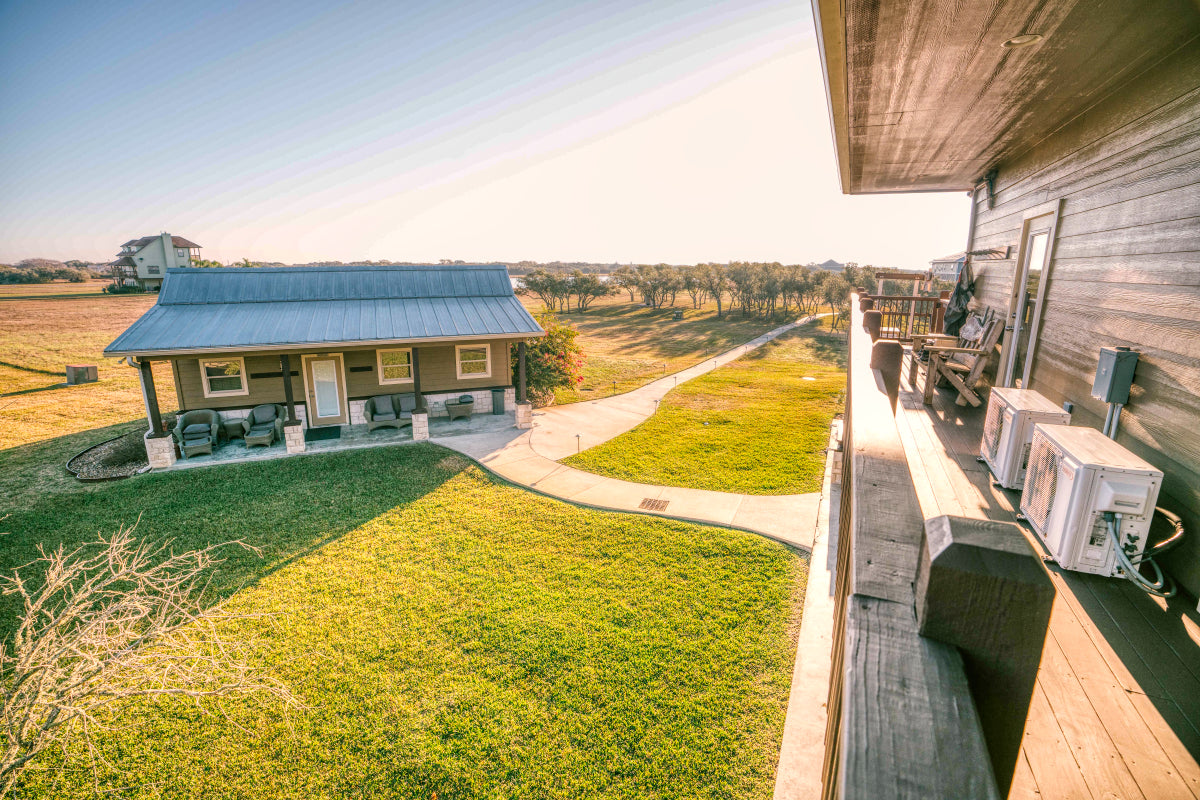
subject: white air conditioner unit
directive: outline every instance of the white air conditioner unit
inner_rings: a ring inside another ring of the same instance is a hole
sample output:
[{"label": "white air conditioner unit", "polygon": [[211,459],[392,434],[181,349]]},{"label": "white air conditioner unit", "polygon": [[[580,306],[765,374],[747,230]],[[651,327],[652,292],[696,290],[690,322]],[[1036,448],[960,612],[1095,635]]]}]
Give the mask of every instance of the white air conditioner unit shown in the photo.
[{"label": "white air conditioner unit", "polygon": [[1093,428],[1037,424],[1035,428],[1021,506],[1022,513],[1062,568],[1106,576],[1116,574],[1118,566],[1108,533],[1105,512],[1121,513],[1120,530],[1121,543],[1134,560],[1144,550],[1164,473]]},{"label": "white air conditioner unit", "polygon": [[1012,388],[993,388],[990,394],[979,453],[1000,485],[1007,489],[1019,489],[1023,487],[1035,423],[1070,425],[1070,413],[1060,408],[1036,391]]}]

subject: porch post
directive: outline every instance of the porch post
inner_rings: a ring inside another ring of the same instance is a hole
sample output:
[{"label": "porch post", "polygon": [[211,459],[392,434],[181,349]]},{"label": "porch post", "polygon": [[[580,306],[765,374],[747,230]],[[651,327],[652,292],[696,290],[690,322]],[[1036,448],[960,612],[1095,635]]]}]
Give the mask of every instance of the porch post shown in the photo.
[{"label": "porch post", "polygon": [[144,436],[144,440],[148,463],[151,468],[168,468],[175,464],[177,459],[174,438],[165,433],[159,408],[150,360],[137,359],[137,363],[145,407],[150,428]]},{"label": "porch post", "polygon": [[149,360],[143,359],[138,359],[139,375],[151,434],[155,437],[161,437],[164,433],[163,425],[156,393],[151,364]]},{"label": "porch post", "polygon": [[291,380],[290,357],[287,353],[280,356],[281,370],[283,374],[284,388],[284,394],[288,417],[288,421],[293,423],[297,421],[295,406],[293,385]]},{"label": "porch post", "polygon": [[427,411],[421,389],[421,385],[419,363],[419,349],[415,346],[411,348],[411,363],[413,378],[413,387],[415,407],[416,412],[424,413]]},{"label": "porch post", "polygon": [[521,340],[518,344],[518,380],[516,414],[516,428],[521,429],[528,429],[532,427],[532,407],[528,401],[527,392],[526,369],[526,358],[527,344]]},{"label": "porch post", "polygon": [[411,416],[411,428],[413,441],[421,441],[429,439],[429,413],[421,389],[418,348],[414,346],[411,350],[411,363],[413,382],[414,401],[415,407]]},{"label": "porch post", "polygon": [[527,402],[526,363],[526,354],[527,346],[523,340],[518,343],[518,389],[517,402],[523,404]]}]

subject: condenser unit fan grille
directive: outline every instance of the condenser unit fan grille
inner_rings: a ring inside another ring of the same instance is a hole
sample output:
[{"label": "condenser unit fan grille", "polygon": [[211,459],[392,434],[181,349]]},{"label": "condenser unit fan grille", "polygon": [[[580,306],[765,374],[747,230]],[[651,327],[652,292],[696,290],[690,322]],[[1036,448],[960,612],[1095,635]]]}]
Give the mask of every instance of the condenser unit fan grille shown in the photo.
[{"label": "condenser unit fan grille", "polygon": [[1027,517],[1039,530],[1043,530],[1050,515],[1057,490],[1058,465],[1063,454],[1045,438],[1035,437],[1027,471],[1024,509]]},{"label": "condenser unit fan grille", "polygon": [[1004,405],[999,402],[994,402],[989,405],[984,425],[984,440],[987,451],[987,457],[991,463],[995,463],[1004,431]]}]

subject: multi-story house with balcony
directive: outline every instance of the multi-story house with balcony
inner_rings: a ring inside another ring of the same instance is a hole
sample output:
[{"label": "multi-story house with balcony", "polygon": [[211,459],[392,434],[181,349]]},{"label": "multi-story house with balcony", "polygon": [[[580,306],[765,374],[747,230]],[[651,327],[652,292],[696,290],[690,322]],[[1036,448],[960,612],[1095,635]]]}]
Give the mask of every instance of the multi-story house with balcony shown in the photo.
[{"label": "multi-story house with balcony", "polygon": [[136,286],[143,290],[156,291],[160,288],[167,269],[191,266],[193,260],[199,260],[200,245],[180,236],[174,236],[165,232],[155,236],[147,236],[130,240],[123,244],[116,260],[110,263],[114,281],[117,285]]}]

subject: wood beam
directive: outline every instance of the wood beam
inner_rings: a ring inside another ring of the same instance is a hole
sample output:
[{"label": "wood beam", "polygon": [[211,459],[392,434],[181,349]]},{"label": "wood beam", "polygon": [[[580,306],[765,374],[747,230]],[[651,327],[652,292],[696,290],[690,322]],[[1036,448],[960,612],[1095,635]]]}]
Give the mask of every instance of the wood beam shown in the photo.
[{"label": "wood beam", "polygon": [[283,375],[285,399],[289,423],[296,423],[297,419],[295,407],[294,392],[292,381],[292,376],[290,366],[290,356],[284,353],[280,358],[281,370]]},{"label": "wood beam", "polygon": [[963,656],[968,683],[981,723],[1000,794],[1006,796],[1011,785],[1049,625],[1056,590],[1041,560],[1016,524],[951,516],[928,518],[915,583],[915,608],[921,635],[956,646]]},{"label": "wood beam", "polygon": [[415,412],[420,413],[426,413],[425,401],[421,389],[421,384],[419,364],[419,348],[415,347],[411,347],[411,364],[413,380],[413,387],[415,407]]},{"label": "wood beam", "polygon": [[518,342],[518,384],[517,403],[527,403],[526,357],[527,347],[525,341]]},{"label": "wood beam", "polygon": [[153,436],[160,437],[164,435],[164,430],[154,382],[151,364],[149,360],[139,359],[138,363],[140,380],[148,421],[150,425],[150,430]]}]

